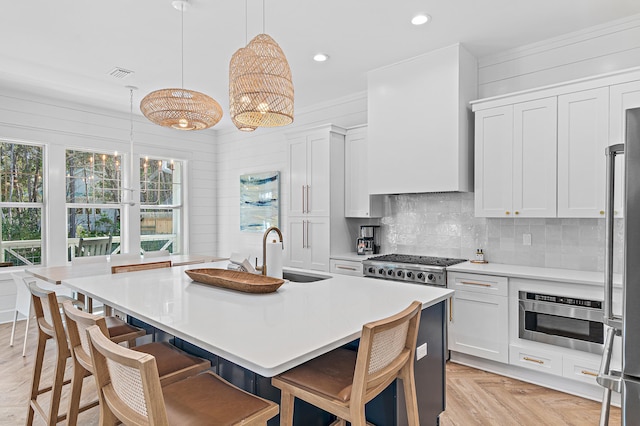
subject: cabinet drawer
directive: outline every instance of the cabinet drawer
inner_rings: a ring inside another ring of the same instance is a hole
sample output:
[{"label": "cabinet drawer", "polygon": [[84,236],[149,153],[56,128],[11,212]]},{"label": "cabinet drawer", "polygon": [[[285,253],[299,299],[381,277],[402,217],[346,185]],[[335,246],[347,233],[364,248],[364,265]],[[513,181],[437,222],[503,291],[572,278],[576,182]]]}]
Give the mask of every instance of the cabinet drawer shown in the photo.
[{"label": "cabinet drawer", "polygon": [[457,291],[464,291],[507,296],[508,294],[508,277],[461,273],[455,272],[449,272],[447,276],[448,278],[448,282],[447,287]]},{"label": "cabinet drawer", "polygon": [[596,379],[599,369],[599,363],[600,362],[566,356],[563,359],[563,376],[567,378],[593,384],[597,384]]},{"label": "cabinet drawer", "polygon": [[563,374],[563,360],[561,354],[535,349],[522,348],[514,345],[510,345],[509,352],[509,363],[513,365],[560,376]]},{"label": "cabinet drawer", "polygon": [[346,275],[363,276],[363,267],[361,261],[356,261],[340,260],[330,259],[330,272],[334,273]]}]

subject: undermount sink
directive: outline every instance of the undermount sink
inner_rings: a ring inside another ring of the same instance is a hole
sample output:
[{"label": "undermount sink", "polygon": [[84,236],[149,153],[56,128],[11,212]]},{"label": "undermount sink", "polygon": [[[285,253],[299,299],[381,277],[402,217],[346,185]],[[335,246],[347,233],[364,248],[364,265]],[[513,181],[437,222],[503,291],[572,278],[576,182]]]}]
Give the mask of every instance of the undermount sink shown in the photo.
[{"label": "undermount sink", "polygon": [[288,280],[291,282],[303,283],[312,282],[323,280],[331,278],[330,276],[309,274],[305,273],[295,272],[285,270],[283,273],[283,279]]}]

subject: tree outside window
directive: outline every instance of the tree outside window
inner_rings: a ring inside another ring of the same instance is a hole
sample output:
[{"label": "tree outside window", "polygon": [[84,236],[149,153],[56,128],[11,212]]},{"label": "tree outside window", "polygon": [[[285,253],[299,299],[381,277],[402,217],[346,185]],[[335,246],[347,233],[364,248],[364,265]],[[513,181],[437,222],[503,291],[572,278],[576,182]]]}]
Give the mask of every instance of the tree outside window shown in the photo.
[{"label": "tree outside window", "polygon": [[42,220],[43,198],[43,146],[4,141],[0,140],[0,213],[1,217],[0,228],[0,262],[8,262],[16,266],[40,264],[42,260]]}]

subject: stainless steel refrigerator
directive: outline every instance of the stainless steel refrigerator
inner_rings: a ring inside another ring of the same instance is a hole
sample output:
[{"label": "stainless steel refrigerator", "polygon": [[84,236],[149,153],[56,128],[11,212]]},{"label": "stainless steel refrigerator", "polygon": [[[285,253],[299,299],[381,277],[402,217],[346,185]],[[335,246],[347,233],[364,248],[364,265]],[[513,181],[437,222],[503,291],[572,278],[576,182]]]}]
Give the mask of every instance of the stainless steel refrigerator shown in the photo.
[{"label": "stainless steel refrigerator", "polygon": [[[608,421],[611,391],[621,392],[622,425],[640,425],[640,108],[626,110],[626,127],[624,144],[612,145],[606,149],[607,167],[606,243],[605,258],[605,293],[604,302],[605,324],[608,325],[603,358],[597,381],[605,388],[600,424],[604,426]],[[613,313],[613,222],[615,157],[624,153],[624,257],[622,303],[622,316]],[[622,340],[622,371],[610,371],[610,364],[614,338],[617,334]]]}]

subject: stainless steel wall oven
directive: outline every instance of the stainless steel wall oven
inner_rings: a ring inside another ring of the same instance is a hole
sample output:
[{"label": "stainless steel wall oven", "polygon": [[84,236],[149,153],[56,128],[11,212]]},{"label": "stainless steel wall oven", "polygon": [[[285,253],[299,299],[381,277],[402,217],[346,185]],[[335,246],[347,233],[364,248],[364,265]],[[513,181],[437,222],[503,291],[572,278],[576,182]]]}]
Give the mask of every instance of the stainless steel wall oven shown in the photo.
[{"label": "stainless steel wall oven", "polygon": [[519,296],[519,337],[523,339],[545,343],[598,354],[602,354],[604,339],[604,331],[602,301],[581,299],[568,297],[520,291]]}]

